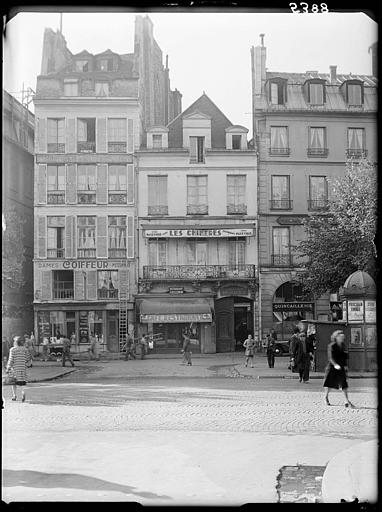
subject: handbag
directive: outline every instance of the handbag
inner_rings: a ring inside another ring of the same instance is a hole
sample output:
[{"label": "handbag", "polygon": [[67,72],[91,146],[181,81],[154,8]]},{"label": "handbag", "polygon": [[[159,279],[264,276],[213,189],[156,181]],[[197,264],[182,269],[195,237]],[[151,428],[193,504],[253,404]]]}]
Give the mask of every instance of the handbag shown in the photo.
[{"label": "handbag", "polygon": [[149,341],[148,343],[148,347],[149,349],[153,349],[154,347],[153,341]]},{"label": "handbag", "polygon": [[16,377],[13,372],[8,372],[3,375],[2,378],[2,384],[5,385],[14,385],[16,382]]}]

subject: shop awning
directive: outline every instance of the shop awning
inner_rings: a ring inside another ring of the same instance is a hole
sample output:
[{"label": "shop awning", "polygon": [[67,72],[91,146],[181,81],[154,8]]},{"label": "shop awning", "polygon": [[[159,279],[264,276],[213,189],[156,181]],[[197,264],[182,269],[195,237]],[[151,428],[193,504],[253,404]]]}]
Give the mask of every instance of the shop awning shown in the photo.
[{"label": "shop awning", "polygon": [[211,307],[205,299],[167,299],[159,300],[143,299],[139,307],[140,317],[141,323],[185,323],[212,322],[212,317]]}]

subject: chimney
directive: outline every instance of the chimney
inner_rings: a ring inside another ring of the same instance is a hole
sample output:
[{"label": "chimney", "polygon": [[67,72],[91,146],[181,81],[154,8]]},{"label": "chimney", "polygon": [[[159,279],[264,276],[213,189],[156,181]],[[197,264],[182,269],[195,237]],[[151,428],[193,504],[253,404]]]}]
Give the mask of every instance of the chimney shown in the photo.
[{"label": "chimney", "polygon": [[337,79],[337,66],[333,65],[331,66],[330,67],[330,80],[331,84],[335,84]]},{"label": "chimney", "polygon": [[372,57],[372,76],[377,77],[377,43],[373,43],[369,48],[367,53],[371,53]]},{"label": "chimney", "polygon": [[264,34],[260,34],[261,42],[261,46],[256,46],[254,50],[254,89],[255,95],[261,95],[263,90],[264,85],[266,78],[266,48],[264,45]]}]

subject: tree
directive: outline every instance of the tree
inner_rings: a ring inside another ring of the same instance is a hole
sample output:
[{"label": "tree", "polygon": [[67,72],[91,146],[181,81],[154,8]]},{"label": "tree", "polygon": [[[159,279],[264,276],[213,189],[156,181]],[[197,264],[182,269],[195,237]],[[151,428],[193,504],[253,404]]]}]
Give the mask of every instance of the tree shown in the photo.
[{"label": "tree", "polygon": [[344,176],[328,180],[332,192],[328,204],[328,208],[325,213],[308,217],[304,223],[307,236],[306,240],[301,241],[296,247],[298,254],[308,260],[305,265],[306,271],[304,278],[304,289],[317,297],[328,291],[335,292],[342,286],[349,275],[358,269],[363,270],[375,276],[375,262],[376,250],[374,242],[376,230],[377,186],[377,175],[375,166],[366,160],[356,163],[351,160],[347,162]]}]

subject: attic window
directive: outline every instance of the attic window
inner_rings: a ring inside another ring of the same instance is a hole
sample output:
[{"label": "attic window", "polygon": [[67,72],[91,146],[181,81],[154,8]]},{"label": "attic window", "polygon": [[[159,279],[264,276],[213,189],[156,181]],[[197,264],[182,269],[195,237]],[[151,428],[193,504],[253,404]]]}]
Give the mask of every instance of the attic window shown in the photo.
[{"label": "attic window", "polygon": [[95,82],[95,92],[96,96],[108,96],[109,94],[109,83],[107,82]]},{"label": "attic window", "polygon": [[76,60],[75,63],[75,70],[77,71],[84,72],[88,72],[89,70],[89,61],[85,60]]},{"label": "attic window", "polygon": [[325,98],[324,83],[310,82],[309,85],[309,95],[308,100],[310,104],[317,105],[321,105],[325,103]]},{"label": "attic window", "polygon": [[278,80],[276,80],[270,82],[269,89],[269,100],[271,104],[276,105],[282,105],[286,103],[286,85],[285,81]]},{"label": "attic window", "polygon": [[157,149],[161,149],[162,147],[162,135],[160,134],[153,134],[152,139],[153,137],[153,148]]},{"label": "attic window", "polygon": [[241,149],[241,135],[232,135],[232,149],[237,150]]},{"label": "attic window", "polygon": [[112,71],[113,69],[113,63],[112,59],[100,59],[98,62],[98,70],[103,71]]},{"label": "attic window", "polygon": [[362,85],[360,84],[347,84],[347,103],[350,105],[362,105],[363,103],[363,96]]}]

